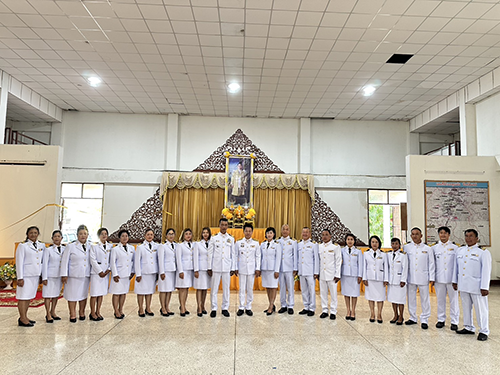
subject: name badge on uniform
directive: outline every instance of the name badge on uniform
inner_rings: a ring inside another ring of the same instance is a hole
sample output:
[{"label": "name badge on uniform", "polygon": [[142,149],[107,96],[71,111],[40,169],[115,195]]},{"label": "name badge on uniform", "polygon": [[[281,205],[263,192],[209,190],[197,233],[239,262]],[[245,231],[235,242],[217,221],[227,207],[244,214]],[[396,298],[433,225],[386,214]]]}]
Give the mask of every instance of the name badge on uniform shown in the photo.
[{"label": "name badge on uniform", "polygon": [[286,244],[291,245],[292,245],[292,242],[290,241]]},{"label": "name badge on uniform", "polygon": [[229,238],[225,241],[228,243],[232,242],[231,241]]},{"label": "name badge on uniform", "polygon": [[254,248],[255,248],[255,245],[252,245],[249,247]]},{"label": "name badge on uniform", "polygon": [[359,256],[356,254],[351,254],[351,256]]},{"label": "name badge on uniform", "polygon": [[396,263],[401,263],[401,261],[396,261]]},{"label": "name badge on uniform", "polygon": [[328,250],[328,252],[333,253],[335,251],[333,250]]},{"label": "name badge on uniform", "polygon": [[383,257],[379,256],[375,259],[383,259]]},{"label": "name badge on uniform", "polygon": [[429,252],[425,251],[422,251],[423,254],[427,254]]},{"label": "name badge on uniform", "polygon": [[454,251],[454,249],[453,248],[449,248],[448,251]]},{"label": "name badge on uniform", "polygon": [[471,256],[478,257],[480,256],[478,254],[472,253]]}]

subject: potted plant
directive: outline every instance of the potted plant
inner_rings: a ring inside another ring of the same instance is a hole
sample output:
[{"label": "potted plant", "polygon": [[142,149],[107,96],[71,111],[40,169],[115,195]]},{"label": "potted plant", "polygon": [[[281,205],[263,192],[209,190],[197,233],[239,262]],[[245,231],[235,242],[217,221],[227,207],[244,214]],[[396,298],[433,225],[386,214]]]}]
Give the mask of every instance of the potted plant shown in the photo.
[{"label": "potted plant", "polygon": [[0,279],[2,279],[6,285],[5,289],[3,290],[8,290],[12,289],[12,284],[13,282],[16,278],[16,268],[15,264],[11,265],[8,261],[7,263],[0,267]]}]

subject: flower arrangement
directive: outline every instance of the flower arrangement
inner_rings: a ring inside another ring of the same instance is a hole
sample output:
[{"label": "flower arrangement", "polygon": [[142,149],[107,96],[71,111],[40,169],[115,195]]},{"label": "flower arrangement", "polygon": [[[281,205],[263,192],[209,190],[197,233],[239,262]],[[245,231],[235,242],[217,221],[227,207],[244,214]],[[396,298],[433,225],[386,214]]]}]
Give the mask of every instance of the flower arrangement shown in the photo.
[{"label": "flower arrangement", "polygon": [[231,206],[224,208],[221,213],[223,217],[227,218],[229,220],[233,219],[237,220],[241,220],[245,219],[248,220],[252,220],[254,219],[256,215],[256,211],[252,208],[246,208],[239,205],[235,208],[233,204]]},{"label": "flower arrangement", "polygon": [[249,212],[245,215],[245,219],[250,220],[251,220],[255,217],[256,213],[256,211],[252,208],[251,208],[247,211]]},{"label": "flower arrangement", "polygon": [[13,265],[7,262],[2,266],[0,268],[0,278],[4,281],[11,280],[15,280],[16,278],[16,268],[15,264]]}]

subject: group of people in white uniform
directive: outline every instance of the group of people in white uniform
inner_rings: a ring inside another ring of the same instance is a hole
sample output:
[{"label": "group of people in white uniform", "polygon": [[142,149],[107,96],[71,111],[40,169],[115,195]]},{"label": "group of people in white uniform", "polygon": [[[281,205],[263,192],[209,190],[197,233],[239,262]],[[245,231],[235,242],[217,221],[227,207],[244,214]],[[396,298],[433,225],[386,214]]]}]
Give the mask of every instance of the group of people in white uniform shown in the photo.
[{"label": "group of people in white uniform", "polygon": [[[95,321],[103,320],[101,313],[103,296],[111,293],[115,319],[124,319],[123,308],[131,280],[135,276],[134,292],[137,296],[139,317],[154,316],[151,306],[153,294],[158,290],[160,303],[160,315],[167,317],[175,314],[169,308],[173,290],[178,289],[180,316],[190,315],[186,305],[190,287],[196,288],[197,316],[202,317],[208,313],[205,305],[208,289],[211,289],[210,304],[210,316],[215,319],[218,309],[218,292],[222,283],[222,297],[221,314],[229,318],[230,277],[235,274],[239,279],[239,305],[236,316],[253,315],[252,306],[255,277],[261,277],[269,303],[264,313],[269,316],[276,312],[275,300],[280,286],[280,314],[294,314],[295,279],[298,274],[304,307],[298,315],[314,316],[316,308],[316,280],[320,280],[321,318],[337,319],[337,283],[341,281],[341,290],[346,306],[346,321],[356,320],[356,307],[362,282],[370,309],[370,322],[383,323],[382,312],[384,300],[391,301],[394,315],[390,323],[411,325],[418,324],[416,296],[419,290],[422,311],[420,318],[421,328],[427,329],[430,312],[429,286],[435,286],[438,304],[436,328],[444,328],[446,320],[446,295],[449,299],[451,328],[459,334],[475,334],[471,310],[475,308],[479,331],[478,340],[485,341],[488,337],[488,296],[491,268],[491,253],[478,246],[478,233],[473,228],[465,231],[466,246],[460,247],[449,241],[450,229],[444,226],[438,229],[440,241],[431,247],[423,243],[421,230],[415,227],[411,231],[412,241],[402,247],[398,237],[391,240],[392,251],[383,252],[379,236],[370,236],[368,250],[363,252],[355,246],[356,238],[353,234],[346,234],[344,247],[332,242],[329,229],[322,230],[322,241],[318,244],[312,241],[310,228],[304,227],[300,243],[290,237],[290,227],[284,224],[281,230],[282,238],[276,239],[276,229],[270,227],[265,230],[265,239],[261,244],[253,238],[253,226],[245,223],[243,230],[244,238],[237,241],[227,232],[229,222],[223,217],[219,222],[220,232],[212,236],[210,228],[203,228],[200,241],[193,243],[193,232],[188,228],[184,229],[179,242],[175,242],[175,229],[167,228],[165,244],[155,243],[153,229],[146,230],[143,243],[135,248],[128,243],[130,234],[126,229],[119,232],[119,244],[113,245],[107,241],[108,231],[104,228],[98,229],[99,242],[94,244],[88,241],[88,229],[83,225],[78,228],[77,240],[65,246],[61,243],[63,234],[57,229],[52,235],[53,244],[49,247],[38,241],[39,231],[37,227],[28,228],[26,241],[19,245],[16,254],[19,326],[31,327],[36,323],[27,317],[29,303],[35,296],[41,279],[47,324],[61,319],[56,315],[56,306],[63,285],[71,322],[86,319],[85,309],[89,292],[91,308],[89,319]],[[459,316],[458,291],[462,299],[464,329],[458,330]],[[404,322],[404,307],[407,301],[410,318]]]}]

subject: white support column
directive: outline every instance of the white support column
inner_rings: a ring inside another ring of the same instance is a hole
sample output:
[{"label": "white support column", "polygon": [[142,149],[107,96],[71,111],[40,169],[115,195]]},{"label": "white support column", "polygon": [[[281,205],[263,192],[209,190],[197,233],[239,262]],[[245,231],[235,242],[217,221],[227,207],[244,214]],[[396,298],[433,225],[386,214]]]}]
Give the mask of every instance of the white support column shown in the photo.
[{"label": "white support column", "polygon": [[168,114],[167,119],[167,132],[165,159],[165,170],[177,170],[179,167],[178,149],[179,137],[179,118],[178,114]]},{"label": "white support column", "polygon": [[469,104],[465,102],[464,91],[465,90],[461,90],[460,93],[459,111],[460,127],[460,133],[461,155],[464,156],[477,156],[477,141],[476,118],[476,108],[474,104]]},{"label": "white support column", "polygon": [[4,137],[6,125],[7,105],[10,82],[10,75],[5,72],[1,71],[0,70],[1,78],[0,101],[0,144],[4,144]]},{"label": "white support column", "polygon": [[307,174],[312,172],[311,159],[311,118],[300,118],[299,135],[299,149],[298,156],[299,158],[298,163],[299,173]]},{"label": "white support column", "polygon": [[420,153],[420,133],[410,133],[412,132],[408,133],[407,144],[407,154],[410,155],[419,155]]}]

